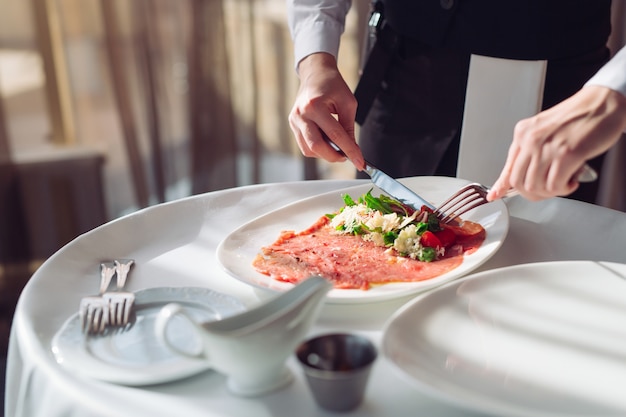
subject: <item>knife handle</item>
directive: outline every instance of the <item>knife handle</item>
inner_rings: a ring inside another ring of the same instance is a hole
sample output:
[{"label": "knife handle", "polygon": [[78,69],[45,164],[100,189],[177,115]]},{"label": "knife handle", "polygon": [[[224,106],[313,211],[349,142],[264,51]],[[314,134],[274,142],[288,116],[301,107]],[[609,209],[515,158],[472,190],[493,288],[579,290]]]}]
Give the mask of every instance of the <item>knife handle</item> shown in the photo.
[{"label": "knife handle", "polygon": [[325,141],[338,153],[342,156],[344,157],[348,157],[347,156],[343,150],[331,140],[330,139],[326,134],[322,133],[322,136]]},{"label": "knife handle", "polygon": [[[343,150],[326,136],[327,135],[323,135],[323,136],[326,141],[336,152],[342,156],[347,158],[347,156]],[[365,166],[364,170],[367,174],[371,176],[375,173],[372,171],[378,169],[374,167],[366,160],[364,160]]]},{"label": "knife handle", "polygon": [[589,166],[586,162],[578,172],[577,175],[577,180],[580,182],[591,182],[595,181],[598,177],[598,175],[596,171],[590,166]]}]

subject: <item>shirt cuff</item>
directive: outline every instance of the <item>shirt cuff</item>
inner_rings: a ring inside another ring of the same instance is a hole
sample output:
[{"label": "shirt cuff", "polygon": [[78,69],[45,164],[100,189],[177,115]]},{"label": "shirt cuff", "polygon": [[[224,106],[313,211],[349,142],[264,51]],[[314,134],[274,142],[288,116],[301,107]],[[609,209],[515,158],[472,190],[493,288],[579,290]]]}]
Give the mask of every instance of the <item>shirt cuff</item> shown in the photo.
[{"label": "shirt cuff", "polygon": [[323,52],[331,54],[336,58],[338,54],[341,34],[343,33],[343,26],[333,22],[310,21],[302,24],[298,29],[293,38],[294,46],[294,63],[296,70],[300,61],[307,56],[314,53]]},{"label": "shirt cuff", "polygon": [[585,86],[590,85],[603,86],[619,92],[626,97],[626,47],[624,47],[590,79],[585,84]]}]

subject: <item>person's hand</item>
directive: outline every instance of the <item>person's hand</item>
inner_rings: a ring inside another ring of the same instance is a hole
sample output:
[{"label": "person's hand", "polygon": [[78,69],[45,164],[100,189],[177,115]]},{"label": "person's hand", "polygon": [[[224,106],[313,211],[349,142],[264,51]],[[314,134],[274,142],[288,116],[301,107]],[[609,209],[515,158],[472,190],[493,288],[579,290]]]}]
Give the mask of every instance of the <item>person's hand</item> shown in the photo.
[{"label": "person's hand", "polygon": [[300,87],[293,107],[289,115],[289,122],[299,147],[304,156],[322,158],[330,162],[338,162],[346,159],[336,151],[328,144],[323,135],[336,144],[359,170],[363,170],[365,165],[362,153],[355,140],[355,119],[357,104],[355,97],[339,72],[335,59],[332,55],[324,53],[318,53],[307,56],[299,63],[298,70],[300,78]]},{"label": "person's hand", "polygon": [[603,153],[616,143],[626,128],[626,97],[620,93],[605,87],[595,86],[586,86],[574,95],[553,107],[521,121],[515,126],[513,142],[510,147],[504,168],[487,197],[491,201],[500,198],[511,188],[517,189],[522,196],[533,202],[556,196],[565,196],[576,190],[579,184],[576,178],[585,161]]}]

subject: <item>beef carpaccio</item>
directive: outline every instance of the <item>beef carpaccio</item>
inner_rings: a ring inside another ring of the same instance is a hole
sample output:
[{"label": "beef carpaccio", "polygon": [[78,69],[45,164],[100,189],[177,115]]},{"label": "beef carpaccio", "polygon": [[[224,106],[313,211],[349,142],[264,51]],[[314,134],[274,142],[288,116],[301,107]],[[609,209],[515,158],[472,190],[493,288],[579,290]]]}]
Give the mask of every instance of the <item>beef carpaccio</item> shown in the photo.
[{"label": "beef carpaccio", "polygon": [[313,275],[320,275],[332,281],[336,289],[359,289],[366,290],[374,286],[397,282],[410,282],[426,280],[439,276],[461,265],[464,255],[474,251],[485,241],[486,231],[480,224],[469,221],[461,221],[453,225],[440,224],[430,210],[424,207],[419,212],[385,195],[374,197],[370,191],[355,201],[349,196],[344,196],[345,206],[336,213],[324,215],[308,228],[300,232],[283,231],[275,242],[262,248],[260,253],[253,262],[254,269],[279,281],[296,283]]}]

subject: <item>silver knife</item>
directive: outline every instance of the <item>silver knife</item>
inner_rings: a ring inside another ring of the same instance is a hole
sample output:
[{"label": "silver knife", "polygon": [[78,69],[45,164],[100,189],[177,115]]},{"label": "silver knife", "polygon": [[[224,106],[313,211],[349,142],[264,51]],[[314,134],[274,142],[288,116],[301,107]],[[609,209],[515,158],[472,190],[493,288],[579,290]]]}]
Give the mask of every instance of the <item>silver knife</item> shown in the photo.
[{"label": "silver knife", "polygon": [[379,169],[374,167],[366,161],[365,171],[370,176],[373,183],[379,188],[393,198],[419,211],[423,205],[435,210],[434,206],[416,193],[398,181]]},{"label": "silver knife", "polygon": [[[391,197],[419,211],[423,205],[435,210],[437,208],[413,191],[395,179],[379,169],[371,165],[369,162],[365,161],[365,172],[370,176],[373,183],[379,188]],[[330,146],[343,156],[347,156],[345,154],[336,144],[325,137]]]}]

